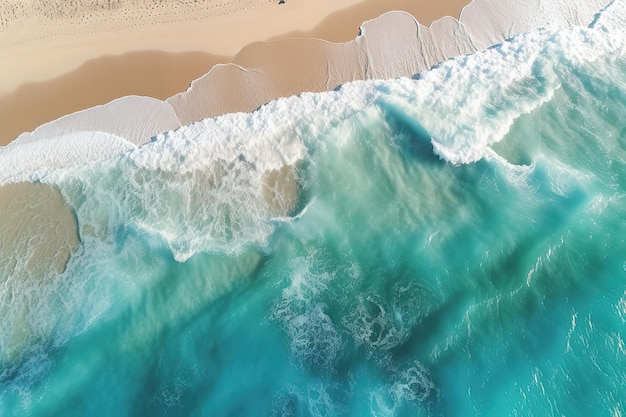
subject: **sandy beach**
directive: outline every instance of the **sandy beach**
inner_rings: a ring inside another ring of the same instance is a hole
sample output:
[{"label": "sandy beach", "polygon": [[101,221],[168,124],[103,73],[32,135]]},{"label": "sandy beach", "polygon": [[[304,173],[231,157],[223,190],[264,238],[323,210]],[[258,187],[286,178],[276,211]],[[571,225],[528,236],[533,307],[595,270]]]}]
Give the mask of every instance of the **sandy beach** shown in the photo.
[{"label": "sandy beach", "polygon": [[[315,68],[323,65],[324,53],[300,54],[305,60],[288,58],[302,48],[300,43],[291,41],[273,45],[254,44],[260,41],[275,41],[296,38],[317,38],[337,43],[350,41],[357,35],[360,24],[390,10],[401,10],[409,12],[425,25],[442,16],[457,16],[467,1],[457,0],[434,4],[422,1],[397,0],[382,2],[374,0],[333,2],[329,1],[290,1],[280,6],[277,2],[255,1],[219,4],[210,2],[201,8],[174,2],[161,3],[158,8],[149,8],[147,3],[135,2],[107,10],[99,9],[64,11],[61,7],[54,10],[28,10],[14,14],[14,20],[3,21],[0,36],[0,55],[5,63],[0,80],[0,144],[5,145],[20,134],[69,113],[101,104],[126,95],[140,95],[165,99],[185,90],[191,81],[200,77],[216,64],[231,62],[234,56],[236,63],[250,67],[272,68],[284,84],[292,87],[267,92],[265,98],[295,93],[303,83],[298,81],[314,75]],[[235,103],[229,106],[217,106],[226,111],[250,110]],[[296,71],[289,70],[292,65],[298,66]]]}]

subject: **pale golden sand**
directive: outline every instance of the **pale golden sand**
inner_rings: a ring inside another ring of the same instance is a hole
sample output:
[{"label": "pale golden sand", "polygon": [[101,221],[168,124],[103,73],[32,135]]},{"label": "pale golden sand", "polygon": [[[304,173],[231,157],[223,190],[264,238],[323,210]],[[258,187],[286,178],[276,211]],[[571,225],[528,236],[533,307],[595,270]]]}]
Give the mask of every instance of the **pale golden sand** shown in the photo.
[{"label": "pale golden sand", "polygon": [[[373,18],[388,10],[407,10],[424,23],[445,15],[457,16],[467,0],[452,0],[437,3],[412,0],[353,0],[341,2],[292,0],[283,5],[260,0],[244,2],[223,2],[213,8],[199,9],[175,2],[165,2],[153,10],[147,10],[147,2],[131,1],[131,7],[116,7],[114,1],[112,10],[63,11],[58,5],[39,12],[54,18],[31,17],[20,20],[34,25],[25,30],[26,25],[16,25],[19,20],[4,22],[4,31],[0,32],[0,55],[7,64],[1,70],[0,95],[0,145],[4,145],[24,131],[30,131],[41,124],[78,110],[104,103],[121,96],[135,94],[164,99],[185,90],[191,81],[206,73],[215,63],[227,63],[232,55],[251,42],[268,39],[283,39],[293,37],[315,37],[337,42],[349,41],[357,35],[359,25],[365,20]],[[280,45],[253,44],[243,49],[235,59],[239,65],[260,69],[268,80],[253,104],[242,107],[241,96],[250,93],[245,85],[231,85],[232,70],[221,70],[223,80],[210,88],[227,91],[201,100],[220,101],[211,105],[216,111],[199,113],[197,117],[253,108],[262,101],[306,90],[321,74],[328,47],[303,40],[304,44],[284,42]],[[196,120],[192,110],[187,117],[183,117],[187,122]],[[332,54],[343,53],[336,46]],[[64,17],[75,13],[71,19]],[[350,78],[340,77],[341,82]],[[355,79],[362,78],[357,72]]]}]

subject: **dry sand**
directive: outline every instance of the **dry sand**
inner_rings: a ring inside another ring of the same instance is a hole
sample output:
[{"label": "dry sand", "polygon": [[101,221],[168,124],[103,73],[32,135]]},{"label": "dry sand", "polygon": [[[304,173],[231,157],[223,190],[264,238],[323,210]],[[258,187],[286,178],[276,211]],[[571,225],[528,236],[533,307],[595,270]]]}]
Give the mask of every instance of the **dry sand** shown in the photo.
[{"label": "dry sand", "polygon": [[[445,15],[457,16],[467,0],[451,0],[434,3],[423,0],[347,0],[340,2],[325,0],[292,0],[283,5],[263,0],[207,2],[202,10],[186,2],[161,2],[156,9],[149,9],[155,3],[136,1],[120,6],[113,0],[112,9],[64,10],[61,1],[47,3],[48,9],[14,12],[14,20],[0,22],[0,56],[5,65],[0,68],[0,145],[5,145],[20,134],[71,112],[104,103],[121,96],[133,94],[164,99],[185,90],[191,81],[206,73],[214,64],[227,62],[242,49],[234,61],[249,68],[263,68],[263,74],[276,74],[270,91],[261,92],[258,97],[268,99],[301,91],[311,84],[308,79],[322,76],[317,70],[324,65],[325,48],[305,40],[305,48],[298,42],[284,42],[280,45],[257,44],[245,46],[256,41],[297,37],[320,38],[335,42],[347,42],[355,37],[362,22],[376,17],[388,10],[404,10],[413,14],[420,21],[426,23]],[[222,103],[224,97],[244,95],[249,91],[243,84],[215,96],[220,113],[248,109],[240,107],[241,99]],[[218,88],[229,89],[229,75],[224,75],[224,82],[220,82]],[[334,46],[334,53],[341,53],[340,47]],[[186,121],[194,120],[191,114]]]}]

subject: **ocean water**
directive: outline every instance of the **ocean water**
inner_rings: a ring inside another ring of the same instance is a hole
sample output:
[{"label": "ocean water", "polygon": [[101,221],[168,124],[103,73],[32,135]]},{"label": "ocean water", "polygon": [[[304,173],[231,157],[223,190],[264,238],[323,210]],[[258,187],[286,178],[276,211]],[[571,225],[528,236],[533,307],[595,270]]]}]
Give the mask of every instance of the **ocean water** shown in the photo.
[{"label": "ocean water", "polygon": [[140,148],[110,134],[90,132],[4,150],[2,182],[46,183],[58,189],[75,216],[80,243],[63,270],[39,277],[3,264],[0,297],[3,315],[0,331],[0,416],[430,416],[507,415],[622,416],[626,414],[626,17],[624,1],[615,1],[586,28],[532,31],[476,54],[447,61],[413,79],[355,82],[331,92],[279,99],[253,112],[205,120],[159,136]]}]

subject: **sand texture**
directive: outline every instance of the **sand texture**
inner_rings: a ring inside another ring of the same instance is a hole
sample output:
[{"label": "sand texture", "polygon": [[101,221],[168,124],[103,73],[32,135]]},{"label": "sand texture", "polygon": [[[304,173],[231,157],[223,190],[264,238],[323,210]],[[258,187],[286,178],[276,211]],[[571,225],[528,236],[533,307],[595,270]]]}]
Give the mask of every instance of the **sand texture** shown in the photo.
[{"label": "sand texture", "polygon": [[[507,38],[537,27],[562,27],[589,23],[598,9],[603,6],[606,0],[587,1],[584,6],[568,7],[572,0],[560,0],[556,3],[542,0],[522,4],[512,1],[476,0],[461,10],[459,19],[444,17],[425,27],[407,13],[391,12],[364,23],[355,39],[340,44],[318,39],[282,39],[271,42],[258,42],[250,44],[239,51],[230,63],[217,65],[210,71],[192,83],[190,88],[166,100],[182,124],[231,112],[252,110],[273,99],[306,91],[315,92],[329,90],[352,80],[413,76],[446,59],[484,49]],[[272,31],[285,30],[297,22],[308,28],[319,14],[319,10],[307,20],[308,26],[300,21],[310,10],[308,2],[294,7],[291,2],[283,6],[259,1],[244,3],[226,3],[208,20],[206,10],[196,15],[191,27],[198,23],[219,29],[230,19],[232,24],[247,23],[253,11],[273,24],[272,30],[255,25],[242,31],[247,34],[235,36],[240,44],[249,38],[251,29],[260,39],[271,37]],[[131,8],[123,16],[134,16],[144,38],[154,35],[152,26],[145,28],[147,2],[137,2],[129,5],[111,5],[111,22],[118,22],[121,10]],[[184,12],[166,13],[162,3],[150,17],[162,17],[162,30],[175,28]],[[435,15],[453,14],[461,7],[459,3],[451,2],[423,8]],[[85,130],[97,129],[117,134],[121,131],[101,120],[95,126],[86,120],[78,124]],[[380,3],[367,0],[348,9],[358,15],[357,10],[379,11]],[[10,119],[0,120],[0,125],[15,126],[20,115],[38,107],[25,105]],[[205,36],[206,48],[213,48],[216,38],[225,40],[228,36]],[[57,15],[46,12],[51,19],[76,16],[61,13]],[[0,133],[0,138],[5,144],[16,136]],[[146,133],[143,143],[152,137],[160,125]],[[66,97],[81,96],[81,91],[66,91]],[[106,39],[97,38],[96,49],[107,44]],[[0,99],[0,110],[14,107]],[[235,46],[225,50],[222,45],[215,53],[232,52]],[[185,10],[195,5],[172,3]],[[81,118],[90,119],[94,113],[82,112]],[[328,38],[342,36],[328,29]],[[191,36],[193,46],[198,42],[198,36]],[[404,6],[397,0],[388,5]],[[125,106],[115,106],[124,114]],[[142,143],[141,139],[132,138],[133,143]],[[180,39],[177,31],[170,38]],[[315,26],[309,30],[322,31]],[[102,83],[103,88],[108,90],[107,83]],[[326,23],[319,23],[318,27],[325,27]],[[177,48],[187,43],[180,41]],[[11,30],[11,21],[5,24]],[[329,10],[338,8],[335,3]],[[153,84],[159,84],[158,76]],[[188,36],[187,28],[182,35]]]},{"label": "sand texture", "polygon": [[[172,53],[196,51],[232,57],[245,45],[296,30],[310,30],[330,13],[359,3],[359,0],[345,0],[338,2],[327,0],[309,0],[293,1],[281,6],[270,0],[206,0],[202,1],[184,0],[129,0],[103,5],[96,1],[77,1],[57,0],[52,2],[35,0],[28,6],[20,0],[8,0],[0,4],[0,16],[11,15],[0,34],[0,50],[5,62],[0,79],[0,93],[6,93],[25,83],[49,80],[75,69],[89,60],[106,55],[118,55],[130,52],[157,50]],[[7,13],[6,9],[19,4],[26,11]]]},{"label": "sand texture", "polygon": [[[313,62],[321,55],[307,56],[300,52],[296,58],[276,63],[262,57],[265,47],[251,53],[252,45],[267,39],[284,39],[296,37],[319,38],[335,42],[346,42],[355,38],[363,21],[374,18],[389,10],[404,10],[413,13],[420,21],[427,22],[445,15],[457,16],[467,0],[452,0],[434,3],[423,0],[353,0],[340,2],[303,0],[290,1],[285,4],[257,0],[248,2],[217,2],[211,1],[189,2],[130,2],[90,5],[85,1],[70,11],[51,13],[49,4],[33,3],[28,12],[7,13],[13,16],[0,32],[0,55],[5,63],[0,69],[0,144],[6,144],[21,133],[72,112],[108,102],[125,95],[141,95],[165,99],[185,90],[191,81],[200,77],[218,63],[228,63],[240,51],[240,59],[248,65],[278,68],[288,76],[281,76],[280,83],[274,83],[258,96],[263,100],[307,90],[314,91],[304,79],[315,76],[323,62]],[[224,93],[218,100],[220,112],[244,110],[236,104],[241,101],[223,102]],[[0,15],[7,15],[1,11],[16,1],[0,3]],[[297,45],[280,54],[285,55],[299,49]],[[273,47],[272,59],[279,58],[277,48]],[[69,8],[72,2],[57,2],[57,8],[64,4]],[[306,58],[311,65],[305,68],[302,58]],[[288,67],[299,64],[298,72]],[[234,92],[241,90],[240,86],[232,86]],[[296,73],[300,80],[290,81]],[[270,79],[279,76],[273,70]],[[361,78],[358,73],[348,79]]]}]

